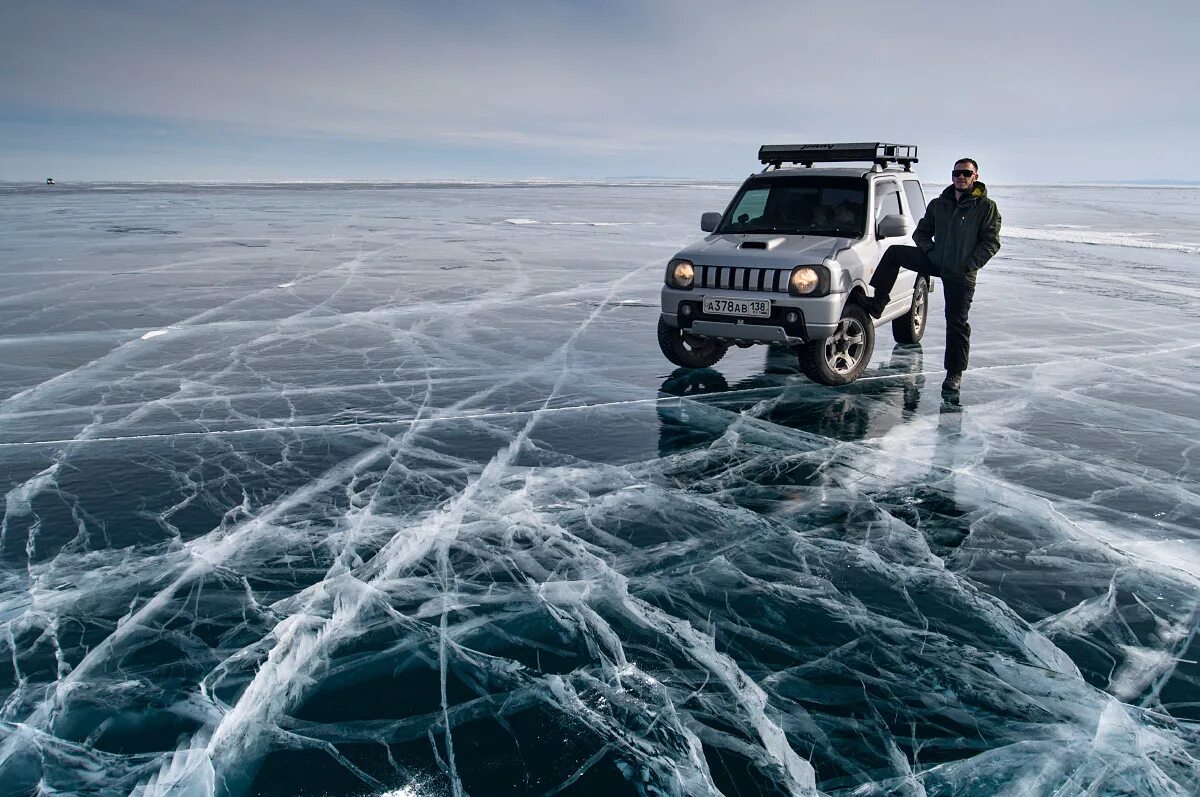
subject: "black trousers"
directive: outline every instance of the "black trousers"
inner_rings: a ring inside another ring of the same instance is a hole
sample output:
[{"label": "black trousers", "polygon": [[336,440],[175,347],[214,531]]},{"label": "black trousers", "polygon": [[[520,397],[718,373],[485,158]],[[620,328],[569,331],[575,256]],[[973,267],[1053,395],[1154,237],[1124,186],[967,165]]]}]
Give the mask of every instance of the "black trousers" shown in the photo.
[{"label": "black trousers", "polygon": [[942,275],[942,270],[928,258],[924,251],[915,246],[893,245],[886,251],[870,281],[877,297],[888,297],[895,284],[900,268],[904,268],[922,275],[942,278],[945,303],[945,315],[947,331],[944,366],[948,372],[961,372],[967,369],[970,345],[970,327],[968,317],[974,294],[976,279],[974,273],[947,278]]}]

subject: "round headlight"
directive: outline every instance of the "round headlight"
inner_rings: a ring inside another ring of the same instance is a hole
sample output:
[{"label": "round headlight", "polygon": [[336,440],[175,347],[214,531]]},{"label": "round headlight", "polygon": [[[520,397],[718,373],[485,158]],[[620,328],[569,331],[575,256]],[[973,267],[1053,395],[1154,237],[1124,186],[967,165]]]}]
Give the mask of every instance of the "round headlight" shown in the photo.
[{"label": "round headlight", "polygon": [[672,262],[670,272],[672,284],[678,288],[688,288],[692,287],[694,276],[694,268],[691,262],[684,260],[678,260]]},{"label": "round headlight", "polygon": [[817,289],[819,282],[819,276],[816,270],[810,267],[799,267],[793,270],[790,279],[790,287],[792,292],[796,294],[803,295],[811,293]]}]

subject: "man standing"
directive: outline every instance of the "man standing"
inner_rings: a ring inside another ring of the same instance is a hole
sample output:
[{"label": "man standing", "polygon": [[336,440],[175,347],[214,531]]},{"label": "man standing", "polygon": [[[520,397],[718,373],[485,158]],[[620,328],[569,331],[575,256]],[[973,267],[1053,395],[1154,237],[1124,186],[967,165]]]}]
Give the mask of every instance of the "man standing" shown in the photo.
[{"label": "man standing", "polygon": [[962,375],[968,364],[970,329],[968,316],[974,293],[977,272],[1000,248],[1001,216],[994,201],[988,198],[985,184],[978,180],[978,165],[973,159],[963,158],[955,162],[952,173],[953,183],[931,202],[913,234],[914,246],[893,245],[885,252],[870,282],[875,296],[863,300],[862,304],[872,316],[879,319],[887,305],[900,268],[905,268],[926,276],[940,277],[943,282],[947,333],[944,364],[947,374],[941,390],[955,393],[960,390]]}]

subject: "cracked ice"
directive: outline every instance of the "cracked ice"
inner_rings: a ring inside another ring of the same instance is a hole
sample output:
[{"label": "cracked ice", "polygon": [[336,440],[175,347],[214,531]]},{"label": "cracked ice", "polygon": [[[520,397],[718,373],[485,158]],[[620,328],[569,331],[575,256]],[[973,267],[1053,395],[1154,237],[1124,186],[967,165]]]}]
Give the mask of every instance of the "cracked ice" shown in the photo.
[{"label": "cracked ice", "polygon": [[7,795],[404,795],[1191,795],[1200,791],[1200,510],[1196,458],[1200,429],[1199,190],[996,186],[993,193],[1014,233],[979,277],[971,364],[959,405],[941,401],[941,300],[921,346],[897,346],[881,326],[870,371],[853,386],[829,390],[805,381],[788,351],[734,348],[714,369],[673,370],[656,348],[657,295],[666,258],[696,236],[699,213],[724,207],[733,186],[658,183],[536,184],[0,187],[0,467],[7,496],[0,534],[0,793]]}]

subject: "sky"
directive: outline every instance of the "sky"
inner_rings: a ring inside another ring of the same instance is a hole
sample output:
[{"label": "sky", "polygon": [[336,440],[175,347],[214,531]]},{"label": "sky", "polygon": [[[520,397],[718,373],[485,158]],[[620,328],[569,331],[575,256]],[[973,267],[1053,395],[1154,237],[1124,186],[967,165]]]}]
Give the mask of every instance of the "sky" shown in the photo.
[{"label": "sky", "polygon": [[759,144],[877,141],[919,145],[922,177],[946,173],[961,155],[976,158],[984,181],[1019,183],[1137,180],[1200,180],[1200,159],[1191,151],[1200,135],[1200,3],[1169,0],[1066,2],[927,2],[910,9],[896,2],[773,0],[584,0],[295,1],[3,0],[0,4],[0,181],[205,180],[605,179],[612,178],[739,179],[756,169]]}]

